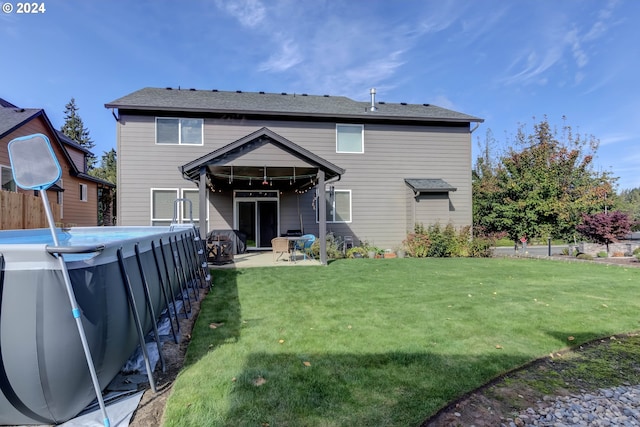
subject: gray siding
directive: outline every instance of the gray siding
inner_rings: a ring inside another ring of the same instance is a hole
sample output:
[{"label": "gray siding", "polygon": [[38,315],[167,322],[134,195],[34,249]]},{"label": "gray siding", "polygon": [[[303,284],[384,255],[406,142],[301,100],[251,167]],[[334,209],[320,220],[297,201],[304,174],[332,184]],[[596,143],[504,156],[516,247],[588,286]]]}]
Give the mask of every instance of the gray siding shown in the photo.
[{"label": "gray siding", "polygon": [[[348,189],[352,191],[352,222],[344,224],[328,224],[328,230],[340,235],[352,235],[357,242],[365,240],[383,248],[392,248],[399,245],[413,226],[411,208],[407,205],[413,198],[407,195],[406,177],[441,178],[458,190],[449,194],[452,209],[447,212],[449,220],[456,226],[471,225],[471,140],[468,128],[413,126],[365,125],[365,139],[364,154],[336,154],[335,137],[335,123],[252,120],[204,119],[204,146],[155,145],[155,117],[121,116],[118,134],[119,187],[118,220],[121,225],[135,225],[150,224],[150,188],[194,188],[194,184],[182,178],[178,167],[264,127],[268,128],[304,148],[346,170],[340,181],[331,184],[337,189]],[[299,228],[298,200],[306,231],[316,234],[318,229],[312,207],[313,190],[301,195],[283,194],[280,198],[280,231]],[[217,194],[210,198],[209,228],[230,228],[233,223],[233,206],[229,194]],[[242,157],[256,161],[258,165],[268,164],[294,166],[292,158],[266,145],[258,151]],[[424,198],[419,203],[428,218],[436,207],[429,207],[430,200]]]}]

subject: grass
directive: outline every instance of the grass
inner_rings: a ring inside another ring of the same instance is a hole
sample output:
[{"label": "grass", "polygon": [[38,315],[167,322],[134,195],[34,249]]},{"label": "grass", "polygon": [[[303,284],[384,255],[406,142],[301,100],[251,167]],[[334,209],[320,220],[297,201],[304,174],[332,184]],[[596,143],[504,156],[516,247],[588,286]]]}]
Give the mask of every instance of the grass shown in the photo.
[{"label": "grass", "polygon": [[540,356],[597,338],[639,329],[640,299],[636,298],[640,270],[611,266],[526,259],[356,259],[335,261],[328,266],[296,268],[285,267],[214,271],[214,287],[203,302],[193,332],[185,366],[175,383],[165,411],[165,426],[350,426],[355,425],[416,426],[448,402],[502,374]]}]

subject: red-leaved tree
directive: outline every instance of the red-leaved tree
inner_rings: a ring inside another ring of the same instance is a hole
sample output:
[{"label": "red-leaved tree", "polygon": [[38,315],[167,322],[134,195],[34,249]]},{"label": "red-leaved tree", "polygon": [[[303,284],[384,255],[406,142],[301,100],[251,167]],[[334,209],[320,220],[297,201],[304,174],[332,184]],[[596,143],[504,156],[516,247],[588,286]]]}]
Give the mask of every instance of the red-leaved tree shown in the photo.
[{"label": "red-leaved tree", "polygon": [[598,213],[589,215],[585,214],[582,215],[582,223],[577,226],[576,230],[581,234],[587,238],[598,243],[606,245],[608,250],[608,245],[624,238],[631,230],[633,222],[628,215],[619,211],[615,211],[610,213]]}]

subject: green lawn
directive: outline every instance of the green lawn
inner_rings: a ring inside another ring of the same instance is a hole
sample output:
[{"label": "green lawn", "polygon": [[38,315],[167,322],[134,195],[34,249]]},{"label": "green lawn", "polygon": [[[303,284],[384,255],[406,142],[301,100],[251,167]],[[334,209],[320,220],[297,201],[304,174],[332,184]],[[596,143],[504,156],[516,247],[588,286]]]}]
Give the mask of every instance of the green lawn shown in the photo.
[{"label": "green lawn", "polygon": [[[352,259],[335,261],[324,267],[281,267],[214,271],[214,287],[202,303],[184,368],[176,381],[165,412],[165,426],[416,426],[448,402],[496,377],[537,357],[599,337],[640,329],[639,270],[593,264],[524,259]],[[211,329],[210,323],[223,324]]]}]

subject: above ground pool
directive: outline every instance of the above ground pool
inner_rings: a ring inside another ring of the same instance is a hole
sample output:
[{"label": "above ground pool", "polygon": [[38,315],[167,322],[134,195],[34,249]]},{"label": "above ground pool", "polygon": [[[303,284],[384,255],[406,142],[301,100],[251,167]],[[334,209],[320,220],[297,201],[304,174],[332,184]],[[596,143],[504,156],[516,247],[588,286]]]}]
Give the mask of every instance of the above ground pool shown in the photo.
[{"label": "above ground pool", "polygon": [[[64,422],[74,417],[97,397],[75,318],[80,317],[101,391],[109,384],[140,343],[140,328],[145,335],[153,329],[158,316],[167,306],[170,300],[196,286],[206,286],[208,279],[201,244],[194,226],[170,227],[103,227],[56,229],[59,245],[55,246],[49,229],[0,231],[0,425],[45,424]],[[80,311],[73,314],[57,254],[62,253]]]}]

